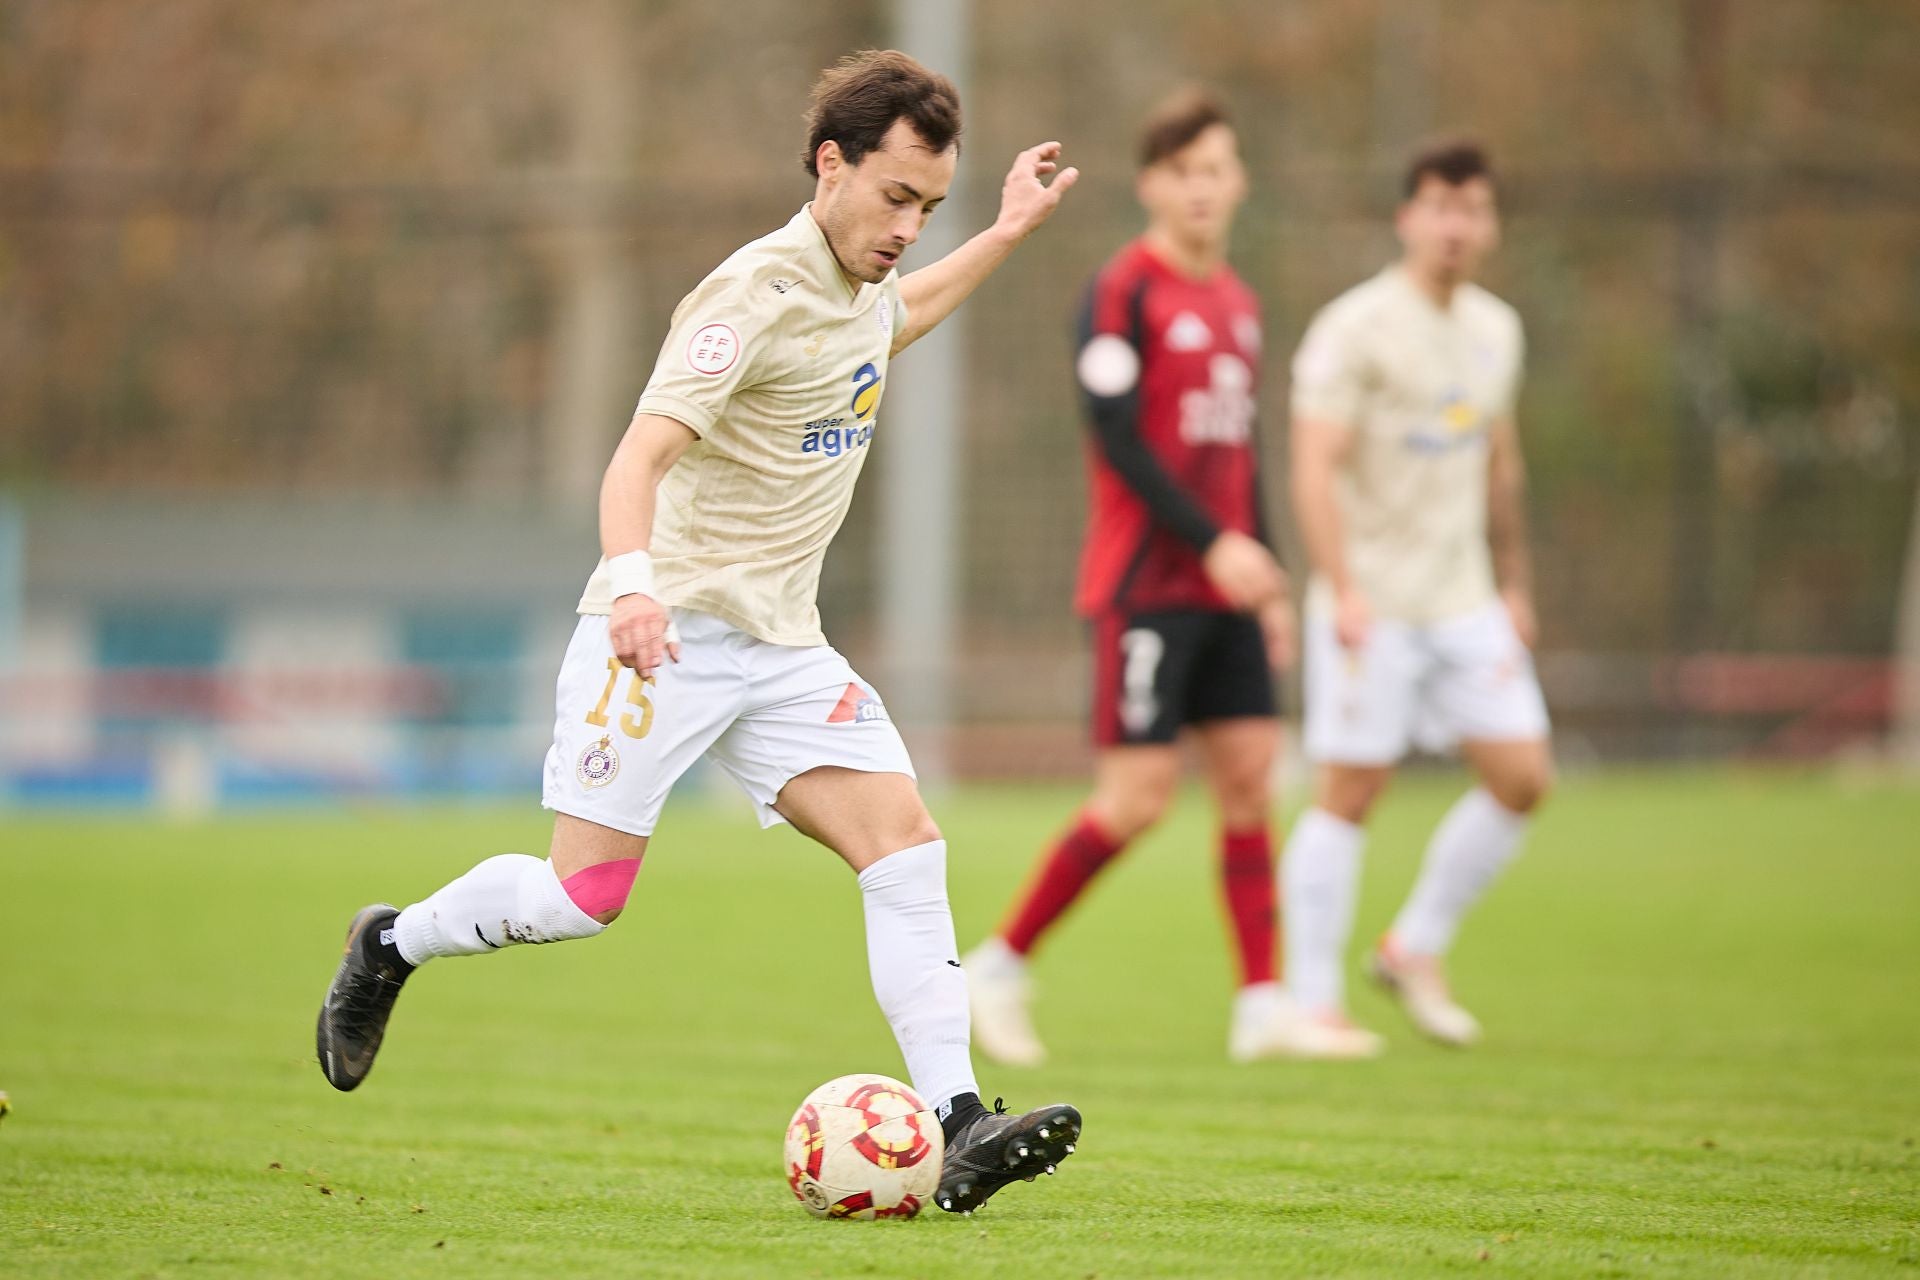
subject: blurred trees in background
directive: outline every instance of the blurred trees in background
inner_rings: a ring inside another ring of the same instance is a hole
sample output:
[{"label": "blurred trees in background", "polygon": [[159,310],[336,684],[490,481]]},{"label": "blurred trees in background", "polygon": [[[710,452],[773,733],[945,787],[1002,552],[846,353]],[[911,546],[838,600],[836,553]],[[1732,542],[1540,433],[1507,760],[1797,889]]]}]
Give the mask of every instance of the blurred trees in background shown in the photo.
[{"label": "blurred trees in background", "polygon": [[[1086,178],[1061,216],[963,314],[972,334],[967,422],[968,618],[978,646],[1024,652],[1074,644],[1066,602],[1079,532],[1080,435],[1068,370],[1070,320],[1087,277],[1140,222],[1131,197],[1133,124],[1157,96],[1185,81],[1213,84],[1236,109],[1256,185],[1234,258],[1268,303],[1267,456],[1282,460],[1286,360],[1311,310],[1387,261],[1398,168],[1408,146],[1432,133],[1470,131],[1488,141],[1503,172],[1509,236],[1488,280],[1529,322],[1530,377],[1523,401],[1549,646],[1595,650],[1726,648],[1883,652],[1920,464],[1920,81],[1920,13],[1906,0],[1615,0],[1276,0],[1082,7],[978,0],[966,154],[978,207],[941,214],[982,224],[1010,154],[1048,136],[1063,139]],[[0,10],[0,479],[33,490],[442,492],[506,506],[556,502],[590,512],[598,470],[637,398],[674,301],[730,249],[782,222],[811,190],[797,163],[807,85],[838,54],[887,40],[886,6],[593,0],[551,6],[492,0],[330,0],[297,8],[222,0],[13,0]],[[825,605],[843,628],[861,628],[870,582],[871,499],[832,558]]]}]

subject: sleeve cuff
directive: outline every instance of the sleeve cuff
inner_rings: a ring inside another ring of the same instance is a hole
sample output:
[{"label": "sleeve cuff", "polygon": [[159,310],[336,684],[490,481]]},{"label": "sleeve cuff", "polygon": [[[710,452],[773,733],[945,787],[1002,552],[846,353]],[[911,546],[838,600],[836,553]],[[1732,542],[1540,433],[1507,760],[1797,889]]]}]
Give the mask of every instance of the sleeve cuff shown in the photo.
[{"label": "sleeve cuff", "polygon": [[680,423],[704,439],[709,433],[718,415],[689,400],[668,394],[655,392],[643,395],[636,408],[636,413],[645,413],[669,418]]},{"label": "sleeve cuff", "polygon": [[1349,429],[1358,416],[1358,407],[1347,398],[1328,395],[1297,394],[1291,399],[1290,409],[1295,420],[1307,419]]}]

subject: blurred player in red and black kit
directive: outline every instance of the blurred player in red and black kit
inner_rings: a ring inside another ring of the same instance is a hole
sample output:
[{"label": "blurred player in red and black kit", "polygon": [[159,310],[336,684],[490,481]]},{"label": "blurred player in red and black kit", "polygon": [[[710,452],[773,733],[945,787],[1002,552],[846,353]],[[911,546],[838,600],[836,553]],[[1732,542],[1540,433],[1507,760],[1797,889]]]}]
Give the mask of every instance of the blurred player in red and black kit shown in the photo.
[{"label": "blurred player in red and black kit", "polygon": [[1092,431],[1090,520],[1075,604],[1091,623],[1095,652],[1094,736],[1099,749],[1093,793],[1071,827],[1045,855],[1000,930],[966,957],[977,1046],[1000,1063],[1032,1066],[1046,1056],[1028,1013],[1027,958],[1042,934],[1121,850],[1162,816],[1180,779],[1177,737],[1190,727],[1220,811],[1223,879],[1241,973],[1228,1051],[1240,1061],[1280,1053],[1292,1024],[1274,973],[1276,914],[1269,781],[1280,741],[1273,668],[1292,663],[1294,631],[1285,576],[1267,545],[1256,444],[1255,392],[1262,353],[1258,299],[1225,262],[1231,226],[1248,189],[1234,131],[1217,103],[1191,90],[1159,106],[1142,130],[1137,195],[1149,218],[1146,232],[1110,259],[1093,283],[1081,320],[1076,369]]}]

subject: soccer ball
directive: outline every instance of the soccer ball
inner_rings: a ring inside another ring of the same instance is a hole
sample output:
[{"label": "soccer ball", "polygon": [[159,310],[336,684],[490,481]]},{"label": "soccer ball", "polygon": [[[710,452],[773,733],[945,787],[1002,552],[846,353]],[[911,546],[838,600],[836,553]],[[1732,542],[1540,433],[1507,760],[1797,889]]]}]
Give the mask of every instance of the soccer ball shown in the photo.
[{"label": "soccer ball", "polygon": [[944,1152],[944,1136],[936,1115],[910,1087],[885,1075],[855,1074],[834,1079],[810,1093],[791,1119],[784,1142],[788,1185],[810,1214],[822,1218],[904,1218],[914,1216],[938,1189]]}]

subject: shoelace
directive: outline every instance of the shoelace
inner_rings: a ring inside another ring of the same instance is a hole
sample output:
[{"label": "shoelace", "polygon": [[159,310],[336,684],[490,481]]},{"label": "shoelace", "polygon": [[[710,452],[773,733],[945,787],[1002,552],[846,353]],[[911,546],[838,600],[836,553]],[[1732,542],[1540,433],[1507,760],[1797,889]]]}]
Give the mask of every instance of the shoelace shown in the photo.
[{"label": "shoelace", "polygon": [[[971,1139],[975,1130],[979,1124],[989,1119],[1009,1115],[1003,1098],[995,1097],[992,1112],[977,1118],[963,1134],[963,1139]],[[962,1157],[963,1162],[967,1163],[969,1167],[973,1167],[971,1162]],[[980,1166],[983,1171],[991,1166]]]},{"label": "shoelace", "polygon": [[378,1010],[385,1001],[388,981],[377,972],[363,972],[354,974],[347,993],[348,998],[335,1011],[335,1021],[342,1031],[356,1039],[363,1038],[375,1023]]}]

